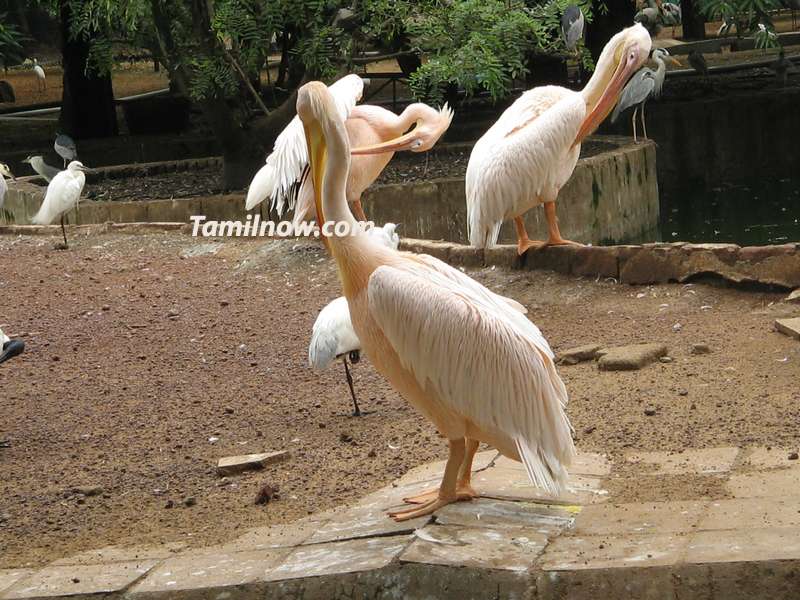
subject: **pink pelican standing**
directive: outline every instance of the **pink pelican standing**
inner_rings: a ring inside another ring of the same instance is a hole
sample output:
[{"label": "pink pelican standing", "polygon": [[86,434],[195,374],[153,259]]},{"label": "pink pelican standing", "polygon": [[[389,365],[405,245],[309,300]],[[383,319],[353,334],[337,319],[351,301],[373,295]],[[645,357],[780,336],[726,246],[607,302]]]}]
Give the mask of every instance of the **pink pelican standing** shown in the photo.
[{"label": "pink pelican standing", "polygon": [[[328,87],[334,99],[338,113],[344,120],[350,144],[365,153],[353,159],[347,183],[347,198],[357,218],[362,221],[367,220],[361,204],[361,195],[377,178],[397,151],[423,152],[432,148],[449,127],[453,114],[447,105],[438,111],[422,103],[410,104],[399,116],[377,105],[356,105],[362,96],[364,80],[356,74],[343,77]],[[245,210],[250,210],[267,198],[271,199],[273,208],[281,215],[285,207],[294,208],[293,222],[296,226],[314,215],[314,197],[310,181],[303,177],[308,160],[301,121],[296,117],[276,139],[273,151],[267,159],[267,163],[255,176],[248,190]]]},{"label": "pink pelican standing", "polygon": [[[570,178],[577,162],[582,140],[595,130],[614,107],[624,85],[647,59],[651,48],[651,39],[646,29],[639,23],[616,34],[603,49],[593,75],[583,90],[579,92],[556,86],[542,86],[527,91],[508,108],[473,148],[466,173],[467,220],[470,245],[477,247],[491,247],[496,244],[502,223],[514,218],[520,255],[531,247],[575,243],[561,238],[556,215],[555,202],[560,190]],[[529,240],[522,215],[543,203],[550,236],[546,242]]]},{"label": "pink pelican standing", "polygon": [[298,91],[297,110],[307,138],[317,222],[347,223],[349,234],[327,238],[327,244],[336,262],[354,330],[371,362],[402,396],[431,421],[449,442],[449,454],[440,488],[405,500],[414,507],[389,513],[396,521],[426,515],[456,500],[467,500],[478,496],[470,484],[472,459],[481,440],[494,446],[506,456],[523,462],[532,483],[556,494],[567,481],[567,468],[575,452],[566,412],[567,391],[554,366],[552,350],[538,328],[524,315],[525,309],[515,301],[497,295],[462,272],[430,256],[405,253],[381,245],[360,230],[348,205],[347,188],[351,161],[348,131],[332,94],[324,84],[312,81]]}]

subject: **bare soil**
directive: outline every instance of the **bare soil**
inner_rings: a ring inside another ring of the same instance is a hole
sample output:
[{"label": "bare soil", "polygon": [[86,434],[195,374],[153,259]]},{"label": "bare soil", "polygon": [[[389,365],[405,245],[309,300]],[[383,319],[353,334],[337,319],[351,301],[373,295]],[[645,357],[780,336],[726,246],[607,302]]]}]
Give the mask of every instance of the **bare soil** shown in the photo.
[{"label": "bare soil", "polygon": [[[249,528],[287,521],[354,500],[424,462],[445,457],[445,447],[432,426],[401,399],[372,369],[367,359],[354,367],[355,385],[368,416],[351,418],[349,395],[340,366],[318,375],[307,369],[306,354],[311,326],[320,308],[341,293],[334,267],[315,242],[226,240],[213,255],[208,241],[175,234],[73,236],[69,251],[53,250],[56,237],[0,237],[0,327],[26,340],[26,353],[0,366],[0,437],[9,443],[0,453],[0,567],[37,564],[105,545],[177,543],[203,545],[230,540]],[[594,342],[610,345],[657,341],[667,343],[673,363],[657,363],[635,372],[599,372],[593,363],[559,367],[571,395],[569,410],[580,449],[606,453],[618,462],[627,449],[670,450],[731,445],[796,446],[800,430],[800,343],[773,331],[774,317],[798,311],[778,302],[784,294],[696,285],[629,286],[544,273],[482,269],[471,274],[494,290],[522,301],[556,350]],[[290,461],[224,480],[215,473],[215,462],[223,456],[282,449],[291,451]],[[675,480],[668,496],[690,498],[704,494],[709,486],[692,480]],[[646,485],[621,486],[618,497],[627,501],[658,495]],[[253,502],[264,483],[279,489],[279,497],[260,507]],[[692,343],[708,343],[711,354],[691,355]]]}]

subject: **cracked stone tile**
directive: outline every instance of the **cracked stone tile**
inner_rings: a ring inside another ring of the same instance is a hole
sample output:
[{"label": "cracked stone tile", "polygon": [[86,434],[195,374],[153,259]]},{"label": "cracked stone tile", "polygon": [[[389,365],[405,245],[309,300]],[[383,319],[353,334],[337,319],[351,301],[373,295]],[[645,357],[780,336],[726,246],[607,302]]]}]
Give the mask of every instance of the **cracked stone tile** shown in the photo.
[{"label": "cracked stone tile", "polygon": [[4,569],[0,571],[0,594],[7,589],[23,578],[32,575],[35,571],[32,569]]},{"label": "cracked stone tile", "polygon": [[182,543],[172,543],[159,546],[128,547],[110,546],[84,552],[52,562],[49,566],[70,565],[92,565],[117,562],[127,562],[150,559],[165,559],[175,555],[179,551],[187,546]]},{"label": "cracked stone tile", "polygon": [[415,534],[416,539],[400,556],[400,561],[407,562],[487,569],[497,569],[515,571],[525,571],[531,568],[546,545],[548,538],[534,529],[524,528],[478,528],[449,525],[430,525]]},{"label": "cracked stone tile", "polygon": [[672,475],[691,474],[709,475],[730,472],[739,451],[738,448],[728,447],[720,448],[688,450],[680,453],[656,452],[633,452],[626,454],[626,460],[632,463],[639,464],[650,472]]},{"label": "cracked stone tile", "polygon": [[410,540],[409,534],[385,537],[353,540],[302,546],[295,549],[278,567],[267,574],[267,579],[272,581],[367,571],[381,568],[387,565],[406,548]]},{"label": "cracked stone tile", "polygon": [[3,600],[30,598],[38,598],[85,594],[83,595],[110,593],[122,590],[144,575],[157,564],[159,560],[143,560],[94,565],[68,565],[48,566],[19,581],[4,593]]},{"label": "cracked stone tile", "polygon": [[356,507],[336,515],[327,523],[319,528],[305,543],[310,544],[316,544],[358,538],[362,538],[409,533],[429,522],[431,517],[427,516],[400,522],[390,518],[384,509],[375,509],[359,507]]},{"label": "cracked stone tile", "polygon": [[606,535],[692,532],[706,510],[706,502],[675,501],[669,502],[656,502],[621,504],[603,504],[584,507],[577,516],[570,534],[581,536],[594,535]]},{"label": "cracked stone tile", "polygon": [[736,498],[759,497],[775,497],[796,495],[800,487],[800,469],[788,469],[733,475],[725,484],[726,489]]},{"label": "cracked stone tile", "polygon": [[547,547],[541,559],[541,566],[545,571],[595,569],[630,567],[645,567],[669,565],[679,561],[685,551],[689,539],[688,535],[671,534],[625,535],[564,536],[555,539]]},{"label": "cracked stone tile", "polygon": [[707,563],[782,560],[800,560],[800,527],[786,527],[784,528],[767,528],[718,531],[700,531],[692,535],[687,548],[686,561],[692,563]]},{"label": "cracked stone tile", "polygon": [[780,497],[770,497],[763,498],[746,498],[727,500],[718,500],[710,502],[706,513],[699,521],[697,529],[703,530],[746,529],[784,527],[792,526],[800,527],[800,498],[796,496]]},{"label": "cracked stone tile", "polygon": [[266,550],[197,555],[190,553],[169,559],[154,569],[128,593],[129,597],[157,592],[171,592],[207,588],[218,588],[242,585],[262,580],[266,573],[277,566],[290,552],[289,548]]},{"label": "cracked stone tile", "polygon": [[286,524],[278,524],[251,529],[239,537],[222,544],[191,550],[197,554],[214,554],[260,550],[265,550],[275,548],[290,548],[304,543],[321,527],[328,521],[325,519],[304,519]]},{"label": "cracked stone tile", "polygon": [[555,536],[573,522],[576,514],[580,511],[580,507],[570,507],[482,498],[473,501],[450,504],[436,512],[436,524],[496,529],[524,527],[547,536]]}]

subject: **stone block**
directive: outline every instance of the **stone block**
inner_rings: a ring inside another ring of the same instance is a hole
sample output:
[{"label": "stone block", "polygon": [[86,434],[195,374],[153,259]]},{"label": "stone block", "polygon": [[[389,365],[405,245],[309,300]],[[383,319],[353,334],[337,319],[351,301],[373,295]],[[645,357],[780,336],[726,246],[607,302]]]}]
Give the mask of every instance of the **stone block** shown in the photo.
[{"label": "stone block", "polygon": [[775,497],[796,495],[800,487],[800,469],[786,469],[780,470],[733,475],[725,484],[726,489],[734,498],[769,497]]},{"label": "stone block", "polygon": [[601,356],[598,362],[598,366],[600,370],[610,371],[625,370],[637,370],[659,359],[658,358],[667,354],[667,349],[666,345],[658,343],[649,343],[609,348],[607,352]]},{"label": "stone block", "polygon": [[436,523],[440,525],[462,526],[476,528],[486,527],[494,529],[526,527],[548,536],[556,535],[571,524],[580,511],[580,507],[568,507],[524,502],[506,501],[487,498],[482,498],[467,502],[458,502],[442,508],[436,514]]},{"label": "stone block", "polygon": [[756,498],[726,499],[710,501],[707,510],[697,524],[697,530],[700,530],[800,527],[800,498],[795,496],[777,497]]},{"label": "stone block", "polygon": [[790,459],[797,451],[796,449],[773,447],[769,448],[763,447],[759,447],[750,450],[748,455],[743,459],[742,464],[760,470],[768,470],[782,468],[796,468],[800,467],[800,461],[796,458]]},{"label": "stone block", "polygon": [[374,509],[357,506],[349,510],[334,513],[326,524],[320,526],[306,543],[315,544],[353,539],[409,533],[427,524],[431,520],[429,516],[398,522],[389,517],[385,509]]},{"label": "stone block", "polygon": [[776,319],[775,324],[776,330],[784,334],[797,339],[800,339],[800,317],[778,319]]},{"label": "stone block", "polygon": [[556,363],[562,365],[574,365],[586,361],[593,360],[598,357],[598,352],[601,348],[601,344],[588,344],[556,353]]},{"label": "stone block", "polygon": [[800,527],[783,527],[781,528],[765,528],[700,531],[691,535],[686,550],[686,563],[710,563],[779,560],[800,560]]},{"label": "stone block", "polygon": [[234,456],[224,457],[219,459],[217,467],[217,471],[218,475],[225,476],[242,472],[247,470],[262,469],[269,465],[277,463],[289,459],[289,451],[278,451],[276,452],[260,453]]},{"label": "stone block", "polygon": [[571,273],[578,276],[599,277],[603,278],[607,277],[618,278],[619,274],[619,266],[616,248],[612,246],[583,246],[572,248],[571,267]]}]

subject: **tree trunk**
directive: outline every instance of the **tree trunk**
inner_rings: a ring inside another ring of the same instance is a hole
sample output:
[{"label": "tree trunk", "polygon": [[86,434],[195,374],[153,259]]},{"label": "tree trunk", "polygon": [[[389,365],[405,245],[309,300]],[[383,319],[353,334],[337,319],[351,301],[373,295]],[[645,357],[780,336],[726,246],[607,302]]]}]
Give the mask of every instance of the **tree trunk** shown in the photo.
[{"label": "tree trunk", "polygon": [[607,0],[606,4],[608,9],[605,14],[595,11],[592,23],[587,25],[586,44],[594,60],[597,61],[604,46],[614,35],[623,29],[632,25],[635,12],[634,3],[629,0]]},{"label": "tree trunk", "polygon": [[699,11],[697,0],[681,0],[682,22],[683,39],[705,39],[705,20]]},{"label": "tree trunk", "polygon": [[87,69],[87,64],[91,43],[89,39],[71,39],[70,32],[71,12],[68,0],[60,0],[63,72],[63,91],[59,124],[62,131],[77,139],[116,136],[118,129],[112,84],[110,74],[100,75]]}]

